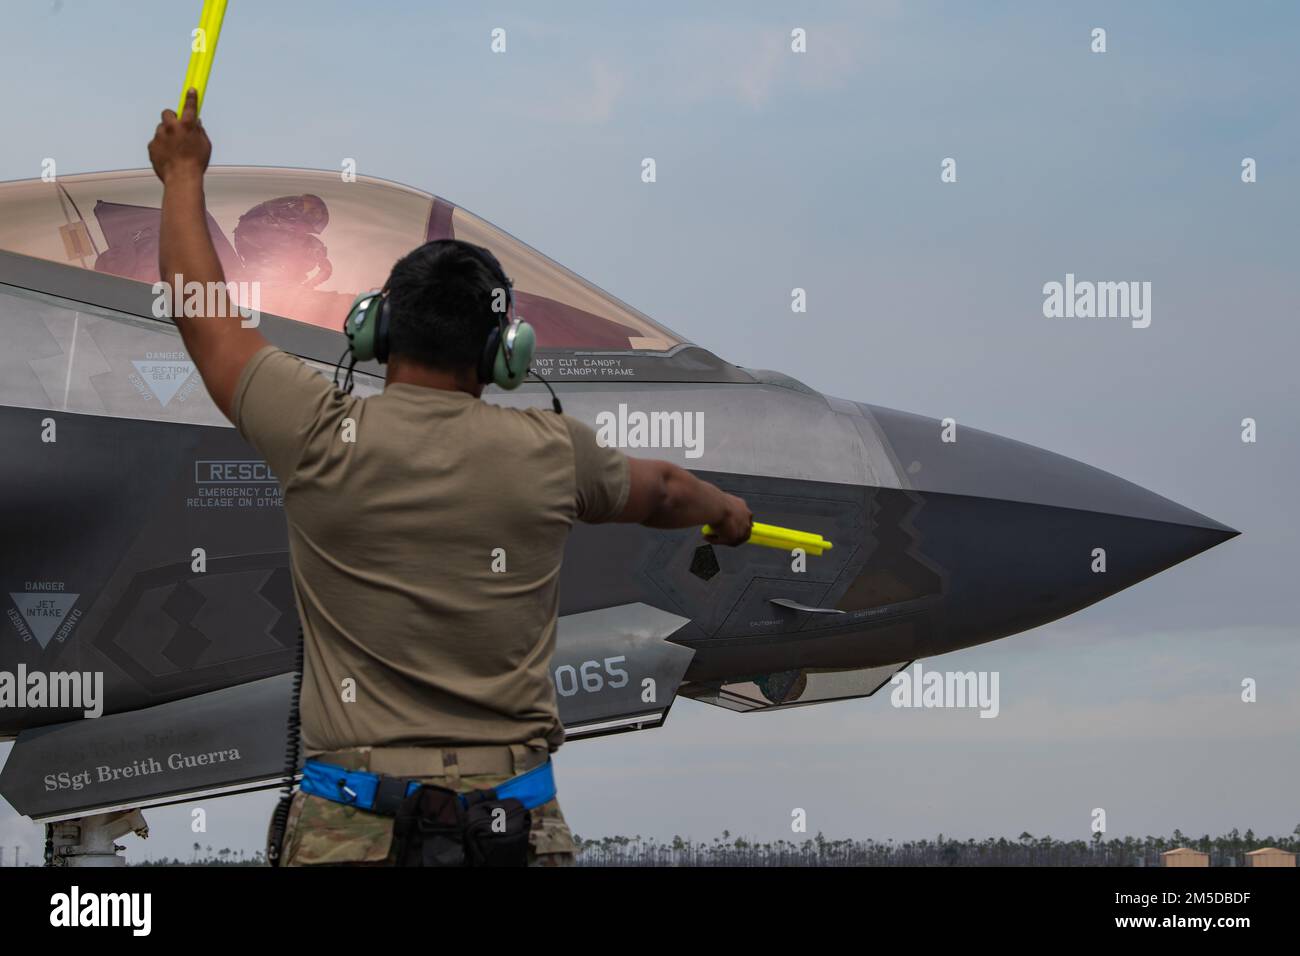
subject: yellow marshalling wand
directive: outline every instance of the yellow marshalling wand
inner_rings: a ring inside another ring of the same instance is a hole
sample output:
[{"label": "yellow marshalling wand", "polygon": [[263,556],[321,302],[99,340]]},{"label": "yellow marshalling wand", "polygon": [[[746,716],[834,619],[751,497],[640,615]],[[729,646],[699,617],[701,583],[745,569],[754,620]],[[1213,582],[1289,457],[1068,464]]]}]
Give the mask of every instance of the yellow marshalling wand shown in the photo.
[{"label": "yellow marshalling wand", "polygon": [[195,88],[198,94],[197,108],[201,111],[228,0],[205,0],[196,33],[192,34],[191,55],[177,111],[179,115],[183,110],[188,89]]},{"label": "yellow marshalling wand", "polygon": [[[797,548],[802,549],[809,555],[819,556],[833,547],[833,543],[819,535],[755,522],[752,526],[752,531],[747,543],[788,551],[792,551]],[[704,536],[714,533],[708,524],[701,529]]]}]

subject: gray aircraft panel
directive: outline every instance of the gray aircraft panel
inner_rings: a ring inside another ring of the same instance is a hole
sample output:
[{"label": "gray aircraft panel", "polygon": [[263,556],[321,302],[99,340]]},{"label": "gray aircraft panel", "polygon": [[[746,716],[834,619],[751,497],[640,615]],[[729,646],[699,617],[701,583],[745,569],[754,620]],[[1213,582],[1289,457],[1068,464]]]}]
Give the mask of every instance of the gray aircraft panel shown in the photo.
[{"label": "gray aircraft panel", "polygon": [[[823,397],[767,385],[661,384],[599,382],[560,392],[566,412],[595,429],[598,435],[620,433],[635,440],[633,429],[639,420],[653,422],[650,416],[691,415],[701,427],[698,449],[685,447],[685,429],[661,426],[654,434],[681,434],[682,442],[641,446],[624,442],[618,446],[630,456],[663,459],[689,469],[860,485],[868,483],[869,475],[858,436],[850,416],[832,413]],[[545,393],[522,389],[513,393],[484,393],[487,400],[512,407],[545,406]],[[888,462],[873,463],[871,474],[889,473]]]},{"label": "gray aircraft panel", "polygon": [[162,704],[140,711],[25,730],[18,737],[0,775],[0,791],[19,813],[39,819],[81,815],[101,808],[150,805],[217,788],[264,786],[283,774],[291,677],[282,675]]},{"label": "gray aircraft panel", "polygon": [[[149,421],[163,421],[230,428],[230,423],[211,401],[174,325],[38,292],[0,285],[0,318],[15,346],[0,352],[0,404]],[[377,392],[383,385],[368,376],[359,376],[356,394],[363,396]],[[312,362],[324,374],[332,374],[332,368]]]},{"label": "gray aircraft panel", "polygon": [[[110,808],[174,802],[188,796],[218,790],[228,793],[283,783],[292,678],[287,673],[124,713],[21,731],[0,775],[0,793],[21,813],[39,820],[77,816]],[[694,652],[668,640],[687,620],[641,603],[560,617],[552,666],[560,716],[570,738],[623,729],[662,724]]]},{"label": "gray aircraft panel", "polygon": [[861,456],[866,485],[884,488],[906,488],[910,486],[906,473],[899,465],[868,407],[855,402],[827,396],[827,402],[837,414],[845,416],[856,430],[859,441],[855,444]]},{"label": "gray aircraft panel", "polygon": [[556,650],[552,662],[552,673],[562,720],[570,737],[579,734],[584,726],[600,724],[614,719],[640,718],[662,722],[693,656],[693,651],[669,640],[689,619],[639,603],[562,616],[558,622]]}]

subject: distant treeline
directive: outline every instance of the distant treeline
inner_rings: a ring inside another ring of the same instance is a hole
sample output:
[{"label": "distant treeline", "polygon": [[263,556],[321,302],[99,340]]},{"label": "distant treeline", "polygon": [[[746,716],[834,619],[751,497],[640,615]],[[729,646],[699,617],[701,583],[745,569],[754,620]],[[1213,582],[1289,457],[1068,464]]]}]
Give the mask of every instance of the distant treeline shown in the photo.
[{"label": "distant treeline", "polygon": [[[1300,854],[1300,825],[1288,836],[1257,836],[1249,829],[1242,835],[1236,828],[1224,836],[1190,838],[1177,829],[1168,837],[1105,839],[1099,834],[1091,840],[1062,841],[1023,833],[1016,839],[956,840],[942,836],[914,841],[830,840],[821,834],[799,841],[757,842],[725,832],[710,842],[698,842],[676,837],[666,842],[638,837],[614,836],[585,840],[575,835],[579,866],[736,866],[759,867],[810,866],[1099,866],[1122,867],[1161,866],[1161,853],[1181,846],[1208,853],[1211,866],[1244,866],[1246,853],[1269,846]],[[135,864],[143,866],[265,866],[264,854],[195,845],[190,859],[167,858]]]},{"label": "distant treeline", "polygon": [[580,846],[579,866],[734,866],[757,867],[812,866],[1095,866],[1124,867],[1161,866],[1161,853],[1182,846],[1208,853],[1211,866],[1245,866],[1244,853],[1268,846],[1300,853],[1300,825],[1288,836],[1256,836],[1251,829],[1242,834],[1236,828],[1224,836],[1189,837],[1176,829],[1170,837],[1147,836],[1105,839],[1100,833],[1090,840],[1063,841],[1023,833],[1016,839],[961,840],[943,837],[913,841],[831,840],[821,834],[799,841],[755,842],[726,832],[709,842],[696,842],[677,837],[667,842],[620,836],[584,840],[575,836]]},{"label": "distant treeline", "polygon": [[210,845],[205,847],[196,842],[192,848],[192,855],[189,859],[171,858],[153,859],[132,865],[145,866],[267,866],[263,851],[249,853],[244,850],[232,850],[228,848],[215,849]]}]

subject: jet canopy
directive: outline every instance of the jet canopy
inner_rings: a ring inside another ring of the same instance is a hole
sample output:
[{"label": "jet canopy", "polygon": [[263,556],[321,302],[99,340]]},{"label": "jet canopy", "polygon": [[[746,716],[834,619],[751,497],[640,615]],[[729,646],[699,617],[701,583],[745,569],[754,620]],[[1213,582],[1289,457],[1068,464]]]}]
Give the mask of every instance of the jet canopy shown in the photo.
[{"label": "jet canopy", "polygon": [[[663,353],[685,343],[683,339],[512,236],[447,201],[415,189],[363,176],[347,183],[335,172],[255,167],[211,167],[205,181],[209,228],[228,281],[258,284],[259,309],[312,325],[338,330],[356,294],[382,286],[395,260],[427,240],[456,237],[491,249],[512,279],[517,310],[537,331],[539,348]],[[152,284],[157,281],[161,185],[150,170],[134,170],[0,184],[0,249]]]}]

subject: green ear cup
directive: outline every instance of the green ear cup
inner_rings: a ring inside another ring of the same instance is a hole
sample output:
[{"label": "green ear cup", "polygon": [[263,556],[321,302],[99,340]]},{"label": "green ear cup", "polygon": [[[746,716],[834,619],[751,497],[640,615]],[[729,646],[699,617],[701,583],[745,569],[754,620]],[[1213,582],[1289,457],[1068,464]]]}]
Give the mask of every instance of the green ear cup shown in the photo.
[{"label": "green ear cup", "polygon": [[359,362],[368,361],[376,358],[376,335],[381,299],[380,294],[372,291],[359,294],[354,300],[345,320],[344,329],[353,357]]},{"label": "green ear cup", "polygon": [[498,346],[494,362],[492,378],[493,383],[506,390],[511,390],[517,387],[524,381],[532,361],[536,345],[536,337],[532,328],[527,322],[519,321],[515,327],[510,360],[507,366],[505,342]]}]

